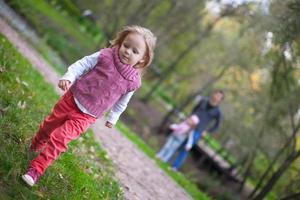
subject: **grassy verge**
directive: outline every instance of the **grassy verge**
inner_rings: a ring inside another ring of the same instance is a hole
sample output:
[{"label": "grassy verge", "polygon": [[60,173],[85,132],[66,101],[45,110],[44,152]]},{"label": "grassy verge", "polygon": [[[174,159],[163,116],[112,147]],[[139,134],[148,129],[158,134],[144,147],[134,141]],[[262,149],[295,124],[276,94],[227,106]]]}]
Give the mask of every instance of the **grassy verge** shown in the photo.
[{"label": "grassy verge", "polygon": [[155,158],[155,154],[156,154],[153,149],[148,146],[138,135],[130,130],[127,126],[120,122],[118,122],[117,127],[120,131],[128,137],[132,142],[136,144],[138,148],[144,152],[152,159],[156,161],[156,164],[178,183],[179,185],[185,189],[187,193],[188,193],[195,199],[207,200],[210,199],[206,194],[201,192],[193,182],[192,182],[179,172],[176,172],[171,169],[168,164],[162,162],[158,159]]},{"label": "grassy verge", "polygon": [[26,187],[20,179],[20,175],[24,173],[30,160],[27,155],[28,148],[31,138],[37,129],[39,124],[49,112],[58,98],[52,86],[45,83],[41,75],[32,69],[29,62],[22,57],[11,45],[6,38],[0,35],[0,126],[0,155],[0,199],[108,199],[123,199],[123,193],[118,182],[115,179],[112,164],[105,153],[95,141],[93,137],[93,133],[89,131],[80,139],[71,143],[69,151],[61,156],[46,172],[37,186],[30,188]]},{"label": "grassy verge", "polygon": [[96,50],[103,39],[102,35],[100,30],[96,28],[98,33],[97,35],[92,31],[90,31],[84,23],[80,22],[72,16],[65,10],[59,5],[57,5],[54,0],[49,2],[45,1],[39,1],[29,0],[21,1],[13,0],[8,2],[14,9],[18,11],[38,33],[46,44],[54,48],[58,53],[67,63],[71,63],[83,56]]}]

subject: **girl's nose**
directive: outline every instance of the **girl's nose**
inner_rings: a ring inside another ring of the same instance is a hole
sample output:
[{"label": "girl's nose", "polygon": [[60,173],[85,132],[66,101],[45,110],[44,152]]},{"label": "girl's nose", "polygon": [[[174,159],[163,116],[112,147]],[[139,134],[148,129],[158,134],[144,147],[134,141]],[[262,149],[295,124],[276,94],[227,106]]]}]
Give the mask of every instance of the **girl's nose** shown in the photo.
[{"label": "girl's nose", "polygon": [[125,53],[128,55],[130,55],[130,50],[128,49],[126,49]]}]

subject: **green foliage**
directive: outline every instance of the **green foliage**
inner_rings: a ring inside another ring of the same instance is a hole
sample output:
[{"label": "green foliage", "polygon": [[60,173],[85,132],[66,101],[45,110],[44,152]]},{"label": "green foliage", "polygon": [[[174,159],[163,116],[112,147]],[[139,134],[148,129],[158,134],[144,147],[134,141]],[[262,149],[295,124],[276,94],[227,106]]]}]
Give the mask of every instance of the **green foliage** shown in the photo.
[{"label": "green foliage", "polygon": [[54,91],[53,87],[45,83],[43,77],[32,68],[28,61],[23,58],[11,45],[4,36],[0,36],[0,78],[1,82],[0,87],[0,150],[1,155],[0,160],[0,173],[1,179],[0,183],[1,199],[122,199],[123,195],[119,183],[115,180],[111,161],[108,159],[106,154],[100,147],[93,137],[93,133],[89,131],[79,140],[71,143],[69,151],[61,156],[46,172],[37,185],[31,188],[25,186],[19,177],[25,172],[29,162],[32,158],[28,154],[28,148],[31,139],[45,115],[47,115],[58,98]]},{"label": "green foliage", "polygon": [[75,19],[81,25],[81,29],[86,30],[82,33],[87,33],[91,35],[93,37],[93,41],[97,44],[105,45],[107,38],[104,38],[102,31],[92,21],[86,18],[82,15],[82,10],[77,7],[74,2],[75,1],[67,0],[48,0],[48,2],[57,9],[63,12],[67,12],[69,16]]},{"label": "green foliage", "polygon": [[290,42],[299,40],[300,28],[300,5],[299,1],[295,0],[291,0],[283,1],[276,0],[271,4],[270,9],[271,14],[270,17],[272,18],[268,27],[276,36],[275,39],[276,42],[283,44],[286,42]]},{"label": "green foliage", "polygon": [[15,9],[27,19],[28,21],[36,30],[44,40],[48,44],[54,48],[59,54],[63,58],[68,62],[66,63],[71,63],[87,54],[92,52],[99,48],[98,46],[102,39],[102,37],[99,29],[92,29],[97,31],[97,35],[85,26],[88,24],[92,26],[84,20],[79,21],[78,19],[75,19],[59,6],[56,5],[55,1],[51,1],[52,5],[50,3],[43,1],[35,1],[29,0],[27,1],[13,1],[7,2]]}]

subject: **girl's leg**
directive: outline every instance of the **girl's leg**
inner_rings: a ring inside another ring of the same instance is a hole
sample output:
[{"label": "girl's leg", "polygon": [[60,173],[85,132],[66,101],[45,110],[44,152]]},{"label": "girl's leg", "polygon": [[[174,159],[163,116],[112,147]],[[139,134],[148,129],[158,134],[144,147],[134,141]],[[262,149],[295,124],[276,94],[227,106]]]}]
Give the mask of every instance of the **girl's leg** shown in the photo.
[{"label": "girl's leg", "polygon": [[[177,159],[173,162],[172,167],[178,170],[181,167],[185,160],[188,155],[188,151],[185,150],[185,144],[181,146],[179,155],[178,155]],[[200,138],[201,137],[201,133],[196,131],[194,133],[193,145],[197,143],[197,142]]]},{"label": "girl's leg", "polygon": [[45,147],[43,151],[31,162],[30,168],[36,169],[42,175],[49,165],[51,165],[54,160],[58,158],[61,153],[66,151],[68,147],[67,146],[69,142],[79,137],[81,133],[85,131],[90,125],[96,121],[96,119],[88,115],[83,113],[77,109],[69,113],[68,120],[61,126],[53,131],[50,136],[48,143]]},{"label": "girl's leg", "polygon": [[62,125],[67,119],[68,114],[70,109],[68,104],[66,104],[66,101],[70,101],[73,96],[71,92],[67,91],[56,104],[53,109],[50,115],[46,117],[44,121],[40,124],[40,127],[36,134],[32,140],[31,144],[30,149],[36,151],[36,152],[41,150],[45,145],[48,141],[50,137],[50,135],[54,130]]},{"label": "girl's leg", "polygon": [[174,141],[174,136],[172,134],[168,137],[167,141],[163,147],[159,152],[157,155],[157,157],[158,157],[164,161],[166,162],[165,160],[165,156],[168,152],[171,146]]},{"label": "girl's leg", "polygon": [[175,153],[182,143],[183,141],[177,138],[175,138],[173,142],[170,146],[168,150],[164,156],[164,159],[163,157],[164,162],[168,162],[172,157]]},{"label": "girl's leg", "polygon": [[189,153],[185,150],[184,146],[180,148],[180,152],[176,160],[173,162],[172,167],[178,170],[179,169],[186,158],[188,154]]}]

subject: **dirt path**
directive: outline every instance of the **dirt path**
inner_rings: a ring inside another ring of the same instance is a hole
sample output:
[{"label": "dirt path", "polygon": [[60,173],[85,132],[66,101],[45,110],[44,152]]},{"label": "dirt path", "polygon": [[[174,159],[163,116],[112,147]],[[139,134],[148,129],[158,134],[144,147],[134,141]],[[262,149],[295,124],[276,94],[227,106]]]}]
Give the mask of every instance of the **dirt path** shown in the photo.
[{"label": "dirt path", "polygon": [[[191,199],[187,193],[159,168],[156,165],[154,161],[150,159],[125,137],[120,132],[115,129],[109,129],[105,128],[103,120],[98,120],[93,127],[92,126],[97,139],[108,153],[115,165],[116,169],[116,174],[122,185],[125,193],[125,198],[129,200],[180,200]],[[45,78],[46,81],[54,85],[57,92],[61,93],[57,87],[59,76],[47,62],[42,58],[40,54],[33,49],[5,20],[0,17],[0,32],[8,38],[18,49],[33,65]]]}]

